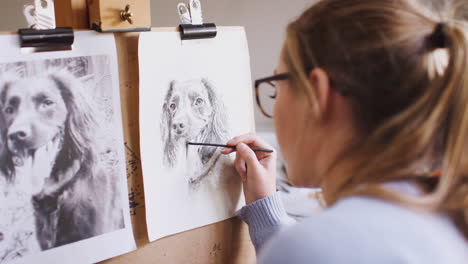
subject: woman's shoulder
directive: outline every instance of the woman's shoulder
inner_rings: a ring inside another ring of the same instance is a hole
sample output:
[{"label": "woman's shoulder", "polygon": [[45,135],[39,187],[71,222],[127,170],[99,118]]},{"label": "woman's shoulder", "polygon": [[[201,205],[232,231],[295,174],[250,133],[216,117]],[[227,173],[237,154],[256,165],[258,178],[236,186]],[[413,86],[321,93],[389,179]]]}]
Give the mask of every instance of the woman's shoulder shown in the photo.
[{"label": "woman's shoulder", "polygon": [[468,246],[465,240],[448,218],[443,216],[417,212],[393,203],[365,197],[351,197],[342,200],[332,207],[285,230],[272,240],[260,253],[260,263],[309,263],[313,261],[320,263],[453,263],[468,263]]}]

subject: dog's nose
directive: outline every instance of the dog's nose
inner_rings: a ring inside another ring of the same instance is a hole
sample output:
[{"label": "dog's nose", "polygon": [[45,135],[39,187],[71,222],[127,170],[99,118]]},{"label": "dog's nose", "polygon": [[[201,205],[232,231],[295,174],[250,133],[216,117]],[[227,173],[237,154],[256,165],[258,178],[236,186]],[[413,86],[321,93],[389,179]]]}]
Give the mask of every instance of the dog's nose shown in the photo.
[{"label": "dog's nose", "polygon": [[23,141],[27,139],[29,135],[28,134],[25,130],[18,130],[20,131],[16,131],[9,134],[9,139],[13,141]]},{"label": "dog's nose", "polygon": [[183,133],[185,129],[185,125],[182,123],[174,123],[173,126],[172,126],[174,130],[175,130],[177,134],[181,134]]}]

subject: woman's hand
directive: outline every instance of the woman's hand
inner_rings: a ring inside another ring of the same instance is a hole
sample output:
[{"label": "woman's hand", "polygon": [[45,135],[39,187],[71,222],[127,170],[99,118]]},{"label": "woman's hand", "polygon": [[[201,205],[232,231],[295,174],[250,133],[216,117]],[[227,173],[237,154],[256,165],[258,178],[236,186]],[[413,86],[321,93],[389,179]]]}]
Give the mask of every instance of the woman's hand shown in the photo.
[{"label": "woman's hand", "polygon": [[224,148],[221,152],[226,155],[236,151],[235,167],[241,177],[243,184],[246,203],[249,204],[259,199],[261,199],[276,192],[276,161],[277,157],[276,152],[270,153],[254,151],[249,147],[273,149],[273,148],[254,134],[246,134],[234,138],[227,142],[227,145],[236,146],[236,149]]}]

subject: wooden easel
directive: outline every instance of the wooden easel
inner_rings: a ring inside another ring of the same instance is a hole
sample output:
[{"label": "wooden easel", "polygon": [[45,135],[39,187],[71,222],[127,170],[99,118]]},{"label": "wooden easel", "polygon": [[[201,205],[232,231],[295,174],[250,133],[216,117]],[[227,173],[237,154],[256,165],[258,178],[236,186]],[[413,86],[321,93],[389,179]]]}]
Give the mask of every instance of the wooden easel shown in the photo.
[{"label": "wooden easel", "polygon": [[[150,243],[147,234],[144,203],[143,182],[139,157],[140,150],[139,139],[139,93],[138,32],[132,33],[115,33],[118,56],[122,110],[127,162],[127,172],[130,202],[134,235],[139,249],[128,254],[101,262],[106,264],[129,263],[137,263],[141,264],[150,263],[197,263],[204,264],[217,263],[221,264],[238,263],[255,263],[255,252],[249,236],[247,227],[243,222],[236,218],[175,235]],[[55,0],[57,27],[71,26],[76,30],[89,28],[87,5],[87,0]]]}]

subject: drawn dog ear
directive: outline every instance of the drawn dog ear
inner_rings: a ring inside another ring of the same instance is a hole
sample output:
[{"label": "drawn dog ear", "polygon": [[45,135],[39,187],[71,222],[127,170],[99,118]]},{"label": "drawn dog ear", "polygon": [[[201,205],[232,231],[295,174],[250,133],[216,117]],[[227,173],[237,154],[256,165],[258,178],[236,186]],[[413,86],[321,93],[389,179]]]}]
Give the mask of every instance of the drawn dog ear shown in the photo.
[{"label": "drawn dog ear", "polygon": [[[214,85],[210,81],[206,79],[202,79],[201,81],[207,91],[209,99],[212,109],[211,119],[208,124],[207,128],[203,133],[203,142],[220,142],[221,144],[227,141],[229,136],[227,130],[226,118],[224,105],[219,98],[216,93]],[[201,147],[199,150],[199,154],[203,164],[206,164],[212,157],[215,153],[216,149],[208,147]]]},{"label": "drawn dog ear", "polygon": [[161,121],[160,125],[161,133],[161,138],[164,146],[163,150],[164,162],[167,165],[172,167],[174,165],[176,156],[175,144],[172,140],[171,126],[172,124],[172,114],[169,107],[171,98],[172,98],[176,84],[176,81],[172,81],[169,86],[168,92],[165,97],[161,115]]},{"label": "drawn dog ear", "polygon": [[79,80],[70,73],[63,71],[52,73],[49,76],[56,84],[66,105],[68,113],[68,117],[65,125],[64,146],[68,151],[68,157],[71,163],[74,160],[86,161],[92,167],[96,161],[95,151],[92,149],[97,146],[94,144],[98,123],[96,119],[97,115],[92,104],[92,100],[85,98],[83,91],[84,88]]},{"label": "drawn dog ear", "polygon": [[172,96],[174,88],[176,81],[171,81],[167,92],[164,101],[161,116],[160,131],[161,129],[161,138],[163,142],[167,142],[169,138],[170,130],[170,121],[171,115],[169,109],[169,102]]},{"label": "drawn dog ear", "polygon": [[211,105],[213,109],[212,116],[212,121],[210,127],[210,135],[214,137],[215,142],[223,142],[227,140],[229,136],[227,131],[228,131],[226,120],[225,106],[224,105],[217,95],[215,88],[211,81],[205,78],[204,77],[201,81],[204,86],[206,87]]}]

